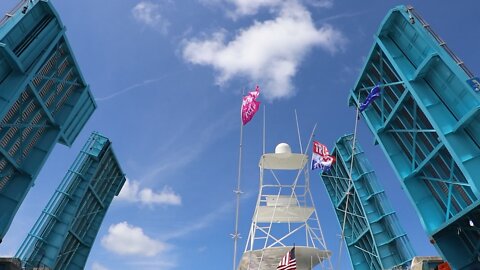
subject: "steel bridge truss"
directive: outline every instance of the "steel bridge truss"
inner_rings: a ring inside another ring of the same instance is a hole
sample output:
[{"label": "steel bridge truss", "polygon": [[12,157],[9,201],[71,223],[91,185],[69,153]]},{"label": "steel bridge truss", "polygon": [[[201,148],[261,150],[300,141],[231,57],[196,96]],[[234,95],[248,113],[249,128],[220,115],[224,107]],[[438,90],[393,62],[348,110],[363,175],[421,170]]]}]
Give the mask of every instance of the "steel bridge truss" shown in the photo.
[{"label": "steel bridge truss", "polygon": [[351,260],[352,265],[354,270],[385,269],[404,269],[410,265],[414,253],[409,240],[402,228],[395,213],[391,207],[382,188],[358,143],[353,147],[353,135],[346,135],[337,141],[331,155],[336,156],[336,161],[329,172],[324,172],[321,176],[335,210],[340,226],[344,228],[343,235]]},{"label": "steel bridge truss", "polygon": [[25,269],[35,269],[40,266],[45,266],[51,269],[84,269],[86,261],[103,219],[114,196],[118,195],[126,179],[112,150],[110,141],[105,137],[97,133],[93,133],[42,213],[15,256],[21,258]]},{"label": "steel bridge truss", "polygon": [[456,269],[471,269],[467,267],[480,266],[480,214],[479,210],[480,170],[480,95],[466,82],[474,76],[434,32],[428,24],[410,7],[401,6],[392,10],[387,16],[381,26],[367,62],[350,97],[351,104],[356,106],[365,100],[369,90],[376,85],[381,86],[381,95],[363,113],[365,121],[374,134],[376,143],[380,144],[401,181],[403,187],[416,209],[423,225],[432,242],[445,259]]},{"label": "steel bridge truss", "polygon": [[15,214],[56,142],[60,142],[68,146],[71,145],[95,109],[96,105],[88,87],[81,75],[65,36],[65,30],[53,8],[47,1],[30,1],[30,6],[25,15],[18,9],[1,21],[0,36],[0,86],[2,90],[0,94],[0,233],[0,241],[6,233]]}]

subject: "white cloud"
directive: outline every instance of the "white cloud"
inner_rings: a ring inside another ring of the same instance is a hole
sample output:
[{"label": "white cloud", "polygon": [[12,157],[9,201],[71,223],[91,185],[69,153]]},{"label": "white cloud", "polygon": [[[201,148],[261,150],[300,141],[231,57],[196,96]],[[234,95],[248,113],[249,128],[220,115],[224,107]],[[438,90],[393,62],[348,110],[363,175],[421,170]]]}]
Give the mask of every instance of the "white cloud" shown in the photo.
[{"label": "white cloud", "polygon": [[163,33],[166,33],[169,25],[169,23],[161,14],[159,5],[148,1],[142,1],[136,5],[132,10],[133,17],[139,22],[147,25],[148,26],[158,30]]},{"label": "white cloud", "polygon": [[[277,9],[287,4],[294,3],[299,4],[304,3],[311,6],[319,8],[329,8],[333,6],[333,0],[199,0],[207,5],[220,6],[228,6],[227,10],[227,14],[234,19],[236,19],[239,17],[253,15],[259,12],[260,9],[265,8],[269,9],[272,11]],[[229,10],[233,6],[233,11]]]},{"label": "white cloud", "polygon": [[173,189],[165,185],[160,192],[156,192],[149,188],[140,189],[140,185],[138,181],[130,181],[128,178],[117,198],[118,200],[132,202],[139,202],[146,205],[181,205],[181,197],[172,190]]},{"label": "white cloud", "polygon": [[141,202],[148,204],[161,204],[180,205],[181,203],[181,197],[173,192],[173,191],[170,187],[166,186],[165,186],[160,193],[156,193],[152,190],[147,188],[143,189],[139,192],[139,197]]},{"label": "white cloud", "polygon": [[272,8],[280,6],[281,4],[285,2],[285,0],[228,0],[226,1],[234,5],[236,9],[235,11],[235,15],[251,15],[257,13],[260,8],[266,8],[264,7]]},{"label": "white cloud", "polygon": [[95,261],[92,265],[92,270],[109,270],[108,268],[96,262]]},{"label": "white cloud", "polygon": [[153,239],[145,235],[142,228],[133,226],[124,221],[110,226],[108,230],[108,234],[102,238],[101,243],[106,249],[120,255],[136,255],[148,257],[153,257],[165,251],[168,247],[166,243]]},{"label": "white cloud", "polygon": [[345,39],[342,33],[331,26],[327,25],[317,29],[314,24],[309,12],[300,4],[290,1],[283,4],[277,19],[260,22],[256,22],[248,28],[240,30],[232,41],[227,41],[226,31],[217,31],[210,38],[187,40],[183,49],[183,58],[194,64],[212,66],[217,72],[216,83],[222,85],[234,77],[245,77],[253,83],[260,83],[263,87],[262,91],[268,99],[273,99],[292,96],[294,92],[292,80],[296,73],[300,62],[311,49],[318,46],[331,53],[335,53],[344,45]]}]

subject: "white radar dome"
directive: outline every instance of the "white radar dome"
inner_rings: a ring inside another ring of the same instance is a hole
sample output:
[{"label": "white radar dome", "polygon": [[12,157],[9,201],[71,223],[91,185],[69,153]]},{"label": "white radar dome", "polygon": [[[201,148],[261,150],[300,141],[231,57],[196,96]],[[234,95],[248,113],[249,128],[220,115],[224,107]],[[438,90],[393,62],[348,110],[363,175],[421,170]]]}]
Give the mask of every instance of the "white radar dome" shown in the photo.
[{"label": "white radar dome", "polygon": [[281,143],[277,145],[275,149],[275,154],[291,154],[291,150],[290,146],[286,143]]}]

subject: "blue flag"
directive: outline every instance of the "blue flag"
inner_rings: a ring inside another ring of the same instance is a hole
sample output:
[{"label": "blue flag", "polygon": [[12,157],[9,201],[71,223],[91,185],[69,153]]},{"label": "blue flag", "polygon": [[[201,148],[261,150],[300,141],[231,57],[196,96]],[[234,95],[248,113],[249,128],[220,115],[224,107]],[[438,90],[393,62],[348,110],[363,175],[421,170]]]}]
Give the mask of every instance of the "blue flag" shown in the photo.
[{"label": "blue flag", "polygon": [[360,106],[359,108],[360,112],[363,112],[374,100],[375,99],[380,96],[380,87],[377,85],[372,89],[365,100]]}]

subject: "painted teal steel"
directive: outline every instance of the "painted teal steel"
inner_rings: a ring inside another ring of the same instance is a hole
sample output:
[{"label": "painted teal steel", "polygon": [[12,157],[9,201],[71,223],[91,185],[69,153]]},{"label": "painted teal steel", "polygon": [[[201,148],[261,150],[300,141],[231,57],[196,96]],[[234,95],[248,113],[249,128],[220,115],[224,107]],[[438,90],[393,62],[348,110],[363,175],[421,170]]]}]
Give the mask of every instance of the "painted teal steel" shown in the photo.
[{"label": "painted teal steel", "polygon": [[[329,172],[324,172],[321,176],[336,213],[340,226],[345,228],[344,233],[346,245],[350,256],[353,269],[357,270],[406,269],[410,266],[414,253],[412,246],[387,198],[360,145],[356,142],[352,165],[353,141],[353,135],[347,135],[338,139],[331,154],[336,157],[336,162]],[[352,181],[350,184],[350,170],[352,166],[351,177]],[[347,198],[348,196],[348,205],[346,210]]]},{"label": "painted teal steel", "polygon": [[126,179],[113,152],[110,141],[105,137],[97,133],[92,134],[66,175],[17,253],[16,257],[20,258],[26,268],[45,266],[55,270],[64,269],[72,270],[84,269],[88,256],[104,217],[114,197],[118,195]]},{"label": "painted teal steel", "polygon": [[378,32],[367,62],[350,96],[350,104],[355,107],[364,100],[368,90],[380,81],[381,95],[362,115],[396,172],[406,193],[415,207],[425,230],[439,252],[454,269],[480,269],[480,213],[479,209],[480,181],[480,95],[468,84],[470,79],[475,78],[465,65],[446,45],[412,7],[400,6],[391,10],[382,23]]},{"label": "painted teal steel", "polygon": [[30,0],[21,2],[16,8],[0,21],[0,90],[0,169],[0,242],[6,233],[18,209],[51,151],[57,142],[70,146],[73,142],[95,109],[96,105],[88,86],[82,76],[65,36],[65,29],[53,7],[48,1]]}]

